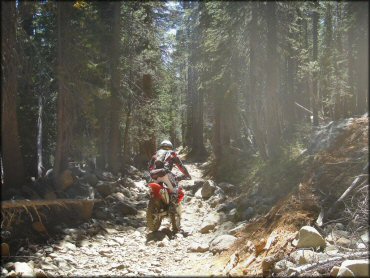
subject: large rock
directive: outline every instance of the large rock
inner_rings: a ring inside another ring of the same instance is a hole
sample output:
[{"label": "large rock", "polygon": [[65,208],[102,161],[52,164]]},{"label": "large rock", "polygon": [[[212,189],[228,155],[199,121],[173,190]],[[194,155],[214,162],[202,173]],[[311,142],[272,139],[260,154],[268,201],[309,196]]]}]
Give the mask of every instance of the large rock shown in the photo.
[{"label": "large rock", "polygon": [[247,209],[243,210],[240,214],[240,220],[250,220],[253,216],[255,212],[256,211],[252,208],[254,207],[248,207]]},{"label": "large rock", "polygon": [[209,249],[212,253],[217,253],[222,251],[227,250],[236,242],[237,238],[231,235],[221,235],[219,236],[218,236],[210,242]]},{"label": "large rock", "polygon": [[209,246],[207,244],[203,243],[197,243],[195,242],[191,244],[188,249],[189,252],[196,252],[203,253],[209,250]]},{"label": "large rock", "polygon": [[237,193],[238,189],[235,185],[229,183],[223,182],[222,182],[217,185],[227,194],[232,194],[230,195]]},{"label": "large rock", "polygon": [[328,257],[329,256],[324,253],[318,253],[311,250],[296,250],[290,254],[290,257],[294,263],[300,265],[312,263],[327,259]]},{"label": "large rock", "polygon": [[34,267],[31,265],[27,263],[23,262],[15,262],[14,265],[14,269],[17,274],[17,277],[21,276],[22,277],[33,277],[35,276]]},{"label": "large rock", "polygon": [[216,191],[216,187],[215,182],[211,180],[207,180],[203,185],[200,192],[203,199],[207,199],[211,197],[214,193]]},{"label": "large rock", "polygon": [[369,260],[363,259],[359,259],[361,260],[347,260],[343,262],[342,263],[338,272],[338,276],[345,276],[343,272],[348,272],[344,269],[347,269],[349,270],[353,273],[355,277],[369,277]]},{"label": "large rock", "polygon": [[337,274],[337,277],[355,277],[354,273],[352,271],[345,267],[340,267]]},{"label": "large rock", "polygon": [[94,199],[95,195],[94,193],[94,189],[89,184],[85,184],[80,182],[78,182],[73,186],[72,186],[65,191],[65,193],[68,198],[85,199]]},{"label": "large rock", "polygon": [[96,175],[92,173],[86,173],[81,179],[82,181],[87,183],[94,187],[98,184],[99,181]]},{"label": "large rock", "polygon": [[224,212],[226,213],[230,211],[235,208],[236,208],[236,204],[233,202],[229,202],[221,204],[217,207],[216,211],[219,212]]},{"label": "large rock", "polygon": [[220,216],[219,215],[215,213],[211,213],[205,218],[201,226],[200,231],[203,234],[207,233],[214,229],[217,225],[220,220]]},{"label": "large rock", "polygon": [[299,232],[297,246],[299,248],[308,248],[325,247],[326,243],[324,239],[316,229],[310,226],[303,226],[300,230]]},{"label": "large rock", "polygon": [[353,118],[349,118],[339,122],[335,122],[331,121],[330,123],[325,126],[319,128],[312,137],[310,141],[310,146],[308,147],[308,151],[311,155],[320,151],[329,149],[336,146],[337,142],[341,135],[345,134],[345,132],[350,126],[353,122]]},{"label": "large rock", "polygon": [[132,205],[128,203],[122,202],[115,204],[115,211],[121,214],[122,215],[136,215],[138,212],[136,208]]},{"label": "large rock", "polygon": [[205,182],[205,180],[201,179],[195,179],[194,182],[194,184],[192,188],[191,189],[192,193],[195,194],[195,192],[201,188]]},{"label": "large rock", "polygon": [[284,259],[275,263],[272,269],[274,273],[279,273],[283,271],[285,271],[289,268],[293,268],[295,267],[294,263],[291,262],[287,260]]},{"label": "large rock", "polygon": [[110,195],[115,192],[116,192],[117,186],[115,182],[99,181],[95,188],[98,193],[104,198]]},{"label": "large rock", "polygon": [[217,233],[220,234],[230,234],[229,231],[236,226],[235,225],[234,223],[230,221],[226,221],[221,224],[217,230]]}]

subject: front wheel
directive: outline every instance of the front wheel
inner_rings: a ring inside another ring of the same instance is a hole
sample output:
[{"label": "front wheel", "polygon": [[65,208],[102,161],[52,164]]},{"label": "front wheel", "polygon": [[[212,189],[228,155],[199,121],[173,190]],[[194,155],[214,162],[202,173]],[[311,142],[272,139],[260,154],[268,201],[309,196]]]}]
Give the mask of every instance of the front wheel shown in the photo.
[{"label": "front wheel", "polygon": [[162,221],[162,217],[156,215],[159,211],[160,206],[158,201],[154,199],[150,199],[148,205],[146,216],[147,224],[147,228],[151,231],[153,232],[158,231]]}]

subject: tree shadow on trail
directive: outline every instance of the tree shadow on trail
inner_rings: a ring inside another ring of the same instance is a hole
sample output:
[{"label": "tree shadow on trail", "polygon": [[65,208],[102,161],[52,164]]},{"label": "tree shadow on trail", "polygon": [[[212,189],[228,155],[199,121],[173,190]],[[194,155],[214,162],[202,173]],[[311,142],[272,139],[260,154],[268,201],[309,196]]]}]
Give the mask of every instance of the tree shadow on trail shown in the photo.
[{"label": "tree shadow on trail", "polygon": [[164,228],[158,231],[152,232],[147,234],[146,239],[147,237],[146,243],[150,242],[151,241],[161,241],[167,236],[170,240],[174,238],[175,233],[168,228]]},{"label": "tree shadow on trail", "polygon": [[168,228],[164,228],[160,230],[155,232],[148,233],[146,237],[146,243],[150,242],[151,241],[157,241],[157,242],[161,241],[167,236],[169,240],[172,240],[178,238],[178,236],[176,235],[180,234],[184,237],[186,237],[190,235],[190,233],[183,230],[181,230],[177,232],[172,231]]}]

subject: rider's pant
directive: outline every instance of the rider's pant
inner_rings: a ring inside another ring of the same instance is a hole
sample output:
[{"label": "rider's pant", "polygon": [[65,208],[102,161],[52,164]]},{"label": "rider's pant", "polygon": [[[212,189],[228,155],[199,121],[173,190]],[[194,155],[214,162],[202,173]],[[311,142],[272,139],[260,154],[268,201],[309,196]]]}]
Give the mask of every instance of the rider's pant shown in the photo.
[{"label": "rider's pant", "polygon": [[168,174],[167,174],[162,177],[159,177],[154,181],[159,182],[164,182],[166,185],[170,190],[172,193],[174,190],[174,181],[171,182],[172,179],[173,181],[173,177]]}]

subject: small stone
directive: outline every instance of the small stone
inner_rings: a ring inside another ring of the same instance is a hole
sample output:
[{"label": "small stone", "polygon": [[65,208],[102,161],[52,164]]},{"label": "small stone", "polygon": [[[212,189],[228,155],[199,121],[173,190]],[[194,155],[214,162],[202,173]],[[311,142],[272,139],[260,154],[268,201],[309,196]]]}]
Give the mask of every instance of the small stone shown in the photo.
[{"label": "small stone", "polygon": [[274,266],[273,267],[273,272],[275,273],[279,273],[283,271],[288,269],[289,268],[293,268],[296,266],[293,263],[287,260],[283,260],[276,262]]},{"label": "small stone", "polygon": [[330,274],[331,277],[336,277],[339,271],[340,267],[336,266],[335,266],[331,269]]},{"label": "small stone", "polygon": [[61,245],[62,248],[74,251],[75,250],[77,249],[76,245],[70,242],[62,242]]},{"label": "small stone", "polygon": [[347,238],[342,237],[338,239],[336,243],[337,245],[348,248],[350,247],[352,243],[351,240],[347,239]]}]

